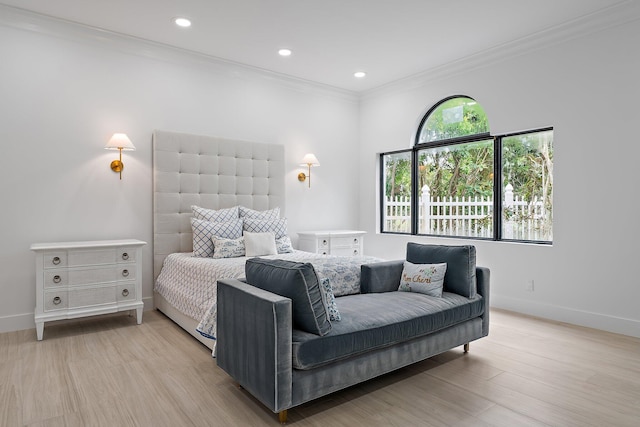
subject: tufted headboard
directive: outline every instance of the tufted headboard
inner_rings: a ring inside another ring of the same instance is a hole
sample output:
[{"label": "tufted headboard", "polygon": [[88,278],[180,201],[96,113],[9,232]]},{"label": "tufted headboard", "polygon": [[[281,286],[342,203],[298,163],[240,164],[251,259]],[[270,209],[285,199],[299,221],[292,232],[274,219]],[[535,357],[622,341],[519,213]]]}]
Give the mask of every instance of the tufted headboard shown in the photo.
[{"label": "tufted headboard", "polygon": [[278,207],[284,212],[285,193],[284,188],[284,149],[282,145],[240,141],[214,137],[193,135],[155,130],[153,134],[154,203],[154,281],[159,274],[165,257],[172,252],[192,252],[191,205],[197,205],[212,209],[226,208],[241,205],[258,210],[263,210]]}]

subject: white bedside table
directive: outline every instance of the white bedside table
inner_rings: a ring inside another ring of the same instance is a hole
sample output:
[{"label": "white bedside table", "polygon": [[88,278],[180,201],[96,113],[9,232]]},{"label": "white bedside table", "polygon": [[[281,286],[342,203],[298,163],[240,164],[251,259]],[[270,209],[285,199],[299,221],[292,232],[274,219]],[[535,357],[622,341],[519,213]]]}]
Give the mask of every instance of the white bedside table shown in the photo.
[{"label": "white bedside table", "polygon": [[143,305],[142,298],[142,248],[147,242],[132,240],[116,240],[50,243],[39,243],[31,245],[31,250],[36,252],[36,297],[35,320],[38,340],[43,340],[44,322],[131,310],[136,310],[138,325],[142,322]]},{"label": "white bedside table", "polygon": [[325,231],[310,231],[298,232],[299,240],[298,246],[300,250],[326,255],[359,256],[363,256],[363,249],[364,231],[350,230],[329,230]]}]

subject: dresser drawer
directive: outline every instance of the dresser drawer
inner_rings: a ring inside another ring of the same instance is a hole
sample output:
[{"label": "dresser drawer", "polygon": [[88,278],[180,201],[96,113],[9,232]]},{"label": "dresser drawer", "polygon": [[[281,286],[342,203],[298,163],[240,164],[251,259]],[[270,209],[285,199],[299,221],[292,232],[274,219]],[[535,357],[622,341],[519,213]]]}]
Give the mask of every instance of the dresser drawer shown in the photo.
[{"label": "dresser drawer", "polygon": [[93,267],[69,269],[67,272],[68,276],[68,284],[72,286],[112,282],[126,280],[135,280],[136,276],[136,269],[123,266],[109,266],[107,267]]},{"label": "dresser drawer", "polygon": [[44,310],[45,312],[61,310],[66,310],[68,307],[68,292],[64,289],[59,290],[49,291],[44,292]]},{"label": "dresser drawer", "polygon": [[115,286],[104,286],[100,287],[91,287],[72,289],[68,290],[68,308],[74,308],[92,306],[107,304],[112,304],[116,302],[116,297]]},{"label": "dresser drawer", "polygon": [[360,252],[359,248],[347,247],[338,247],[336,248],[332,247],[331,251],[331,255],[344,256],[356,256],[360,255]]},{"label": "dresser drawer", "polygon": [[338,247],[359,247],[359,238],[357,237],[332,237],[331,240],[331,245],[332,249]]},{"label": "dresser drawer", "polygon": [[68,251],[68,267],[79,266],[111,264],[116,263],[116,250],[113,248],[109,248],[105,249],[96,249],[78,250]]}]

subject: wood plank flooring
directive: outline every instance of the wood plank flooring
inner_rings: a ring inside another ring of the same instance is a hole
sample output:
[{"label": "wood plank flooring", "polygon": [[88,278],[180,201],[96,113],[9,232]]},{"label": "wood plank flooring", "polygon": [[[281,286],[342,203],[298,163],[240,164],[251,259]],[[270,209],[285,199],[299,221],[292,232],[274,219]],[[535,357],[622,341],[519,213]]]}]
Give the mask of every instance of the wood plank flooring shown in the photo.
[{"label": "wood plank flooring", "polygon": [[[294,426],[505,426],[640,426],[640,339],[538,319],[500,310],[492,310],[490,336],[471,344],[471,352],[464,356],[461,347],[395,372],[290,410],[288,424]],[[157,311],[144,312],[144,323],[136,326],[134,318],[122,313],[73,321],[46,324],[44,341],[36,342],[35,329],[0,334],[0,426],[277,426],[277,417],[235,384],[215,363],[209,350]]]}]

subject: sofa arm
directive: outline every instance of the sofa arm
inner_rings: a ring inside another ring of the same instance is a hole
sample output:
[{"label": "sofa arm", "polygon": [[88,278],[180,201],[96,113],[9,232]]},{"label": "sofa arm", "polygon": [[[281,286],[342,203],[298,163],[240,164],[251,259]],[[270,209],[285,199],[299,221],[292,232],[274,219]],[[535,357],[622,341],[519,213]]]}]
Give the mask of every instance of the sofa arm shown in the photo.
[{"label": "sofa arm", "polygon": [[217,364],[256,398],[274,412],[280,412],[291,407],[292,371],[292,304],[290,299],[258,288],[234,279],[226,279],[217,281],[217,323],[216,338]]},{"label": "sofa arm", "polygon": [[397,291],[399,286],[404,264],[404,260],[395,260],[369,264],[363,264],[361,267],[361,279],[360,283],[361,293],[377,293]]},{"label": "sofa arm", "polygon": [[483,325],[483,336],[487,336],[489,332],[490,301],[490,270],[485,267],[476,267],[476,273],[477,293],[482,295],[484,303],[484,314],[482,315]]}]

